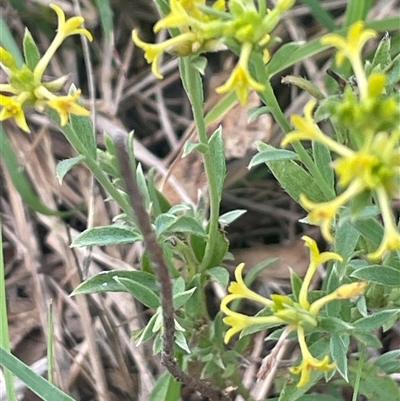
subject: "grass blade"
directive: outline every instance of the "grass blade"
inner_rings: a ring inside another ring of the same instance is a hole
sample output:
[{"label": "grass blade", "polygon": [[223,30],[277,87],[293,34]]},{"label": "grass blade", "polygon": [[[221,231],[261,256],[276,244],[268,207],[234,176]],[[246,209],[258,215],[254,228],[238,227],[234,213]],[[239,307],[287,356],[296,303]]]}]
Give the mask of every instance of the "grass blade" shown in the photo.
[{"label": "grass blade", "polygon": [[[5,272],[4,267],[2,234],[1,225],[1,220],[0,222],[0,346],[9,352],[10,348],[10,343],[8,326],[7,311],[6,299],[5,282]],[[17,400],[15,391],[14,382],[14,378],[10,370],[6,369],[5,368],[4,373],[6,385],[6,392],[8,401],[13,401]]]},{"label": "grass blade", "polygon": [[56,387],[44,378],[36,373],[28,366],[13,355],[0,346],[0,364],[11,371],[16,376],[20,378],[31,390],[45,401],[77,401]]}]

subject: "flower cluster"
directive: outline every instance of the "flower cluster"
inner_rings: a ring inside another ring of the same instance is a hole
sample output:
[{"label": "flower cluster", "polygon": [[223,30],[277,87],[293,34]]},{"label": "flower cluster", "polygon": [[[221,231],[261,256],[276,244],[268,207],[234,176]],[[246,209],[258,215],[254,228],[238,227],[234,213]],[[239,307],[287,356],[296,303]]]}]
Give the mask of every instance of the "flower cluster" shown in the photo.
[{"label": "flower cluster", "polygon": [[22,130],[30,132],[24,113],[23,107],[27,105],[33,105],[37,110],[41,111],[47,106],[56,110],[60,117],[61,126],[68,122],[68,114],[89,115],[88,111],[77,103],[81,90],[77,90],[72,94],[65,96],[59,96],[55,93],[62,88],[68,77],[63,77],[43,83],[43,75],[51,59],[64,40],[71,35],[82,34],[92,41],[92,36],[89,31],[81,27],[84,21],[83,17],[75,16],[66,20],[65,15],[61,8],[53,3],[49,6],[56,12],[58,19],[58,29],[55,37],[46,52],[40,59],[33,61],[36,56],[36,50],[26,49],[26,53],[33,52],[33,55],[25,54],[28,60],[19,69],[14,58],[5,48],[0,47],[0,65],[8,77],[8,83],[0,84],[0,104],[2,108],[0,112],[0,121],[13,118]]},{"label": "flower cluster", "polygon": [[271,39],[270,34],[277,24],[281,14],[294,4],[294,0],[278,0],[276,6],[271,10],[266,8],[264,2],[259,2],[244,0],[216,0],[211,7],[207,6],[205,0],[170,0],[170,12],[153,26],[156,33],[164,28],[180,31],[172,36],[174,37],[157,44],[145,43],[140,39],[136,30],[132,32],[133,42],[145,51],[145,57],[148,63],[152,63],[152,73],[159,78],[163,78],[158,66],[161,53],[166,52],[180,56],[185,56],[210,51],[219,51],[233,44],[240,46],[240,54],[238,63],[225,84],[216,89],[218,93],[236,91],[239,101],[243,104],[247,103],[248,90],[262,91],[265,85],[256,81],[249,72],[249,62],[252,51],[256,48],[262,51],[264,62],[269,61],[269,54],[267,46]]},{"label": "flower cluster", "polygon": [[310,222],[321,226],[322,232],[327,241],[333,242],[332,224],[340,209],[352,201],[361,200],[367,205],[372,196],[381,210],[384,227],[384,236],[378,248],[367,256],[374,260],[379,259],[388,251],[400,249],[400,237],[390,204],[392,198],[400,195],[400,107],[394,95],[388,95],[385,87],[386,76],[383,72],[374,71],[367,76],[361,60],[361,50],[367,40],[377,35],[371,29],[363,29],[363,22],[357,22],[350,27],[347,39],[335,34],[326,35],[322,40],[323,44],[334,45],[338,50],[336,60],[340,65],[346,57],[350,62],[356,79],[358,94],[351,87],[347,87],[343,97],[332,109],[332,118],[346,129],[349,144],[344,145],[322,132],[314,120],[313,112],[316,102],[312,100],[304,107],[304,117],[295,114],[291,120],[295,130],[287,134],[282,142],[282,146],[301,140],[312,140],[324,144],[338,156],[333,165],[342,192],[334,200],[316,204],[303,195],[299,198],[302,205],[309,213],[308,217]]},{"label": "flower cluster", "polygon": [[[227,316],[222,320],[230,327],[225,336],[224,341],[229,342],[233,335],[251,326],[261,329],[279,325],[286,325],[285,335],[296,330],[302,356],[302,362],[297,366],[290,369],[292,373],[301,375],[297,386],[301,387],[308,383],[312,369],[326,371],[335,368],[335,363],[329,363],[329,355],[320,360],[311,355],[305,339],[305,331],[309,328],[314,328],[318,326],[318,317],[323,306],[336,299],[348,299],[363,293],[366,286],[366,282],[355,282],[342,285],[333,292],[322,297],[312,303],[309,302],[308,296],[309,286],[318,266],[330,260],[342,261],[342,257],[338,254],[333,252],[326,252],[320,253],[314,240],[304,235],[303,239],[310,252],[310,263],[298,296],[298,301],[289,296],[276,294],[267,299],[249,289],[245,284],[242,277],[244,263],[240,264],[236,269],[235,274],[236,282],[232,282],[228,288],[229,294],[222,299],[221,310]],[[265,306],[270,315],[266,316],[248,316],[229,309],[228,305],[231,301],[244,298],[255,301]]]}]

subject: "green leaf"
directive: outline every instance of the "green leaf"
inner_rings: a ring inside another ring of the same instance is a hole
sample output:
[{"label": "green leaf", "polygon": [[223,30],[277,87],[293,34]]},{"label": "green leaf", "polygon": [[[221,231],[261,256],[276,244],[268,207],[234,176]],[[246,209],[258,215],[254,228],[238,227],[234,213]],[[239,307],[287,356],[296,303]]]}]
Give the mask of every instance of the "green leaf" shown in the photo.
[{"label": "green leaf", "polygon": [[163,400],[174,401],[178,401],[180,397],[180,383],[175,380],[168,371],[165,371],[158,379],[153,388],[148,401],[158,401]]},{"label": "green leaf", "polygon": [[225,178],[226,174],[226,165],[224,147],[222,132],[222,128],[223,127],[219,126],[210,138],[208,142],[210,155],[213,163],[213,173],[216,177],[216,181],[217,189],[219,196],[222,196],[222,192]]},{"label": "green leaf", "polygon": [[207,58],[203,56],[196,56],[191,58],[191,65],[202,75],[206,74],[205,73],[205,70],[207,66]]},{"label": "green leaf", "polygon": [[247,212],[246,210],[242,209],[235,209],[237,210],[230,211],[223,214],[219,217],[219,222],[223,227],[227,226]]},{"label": "green leaf", "polygon": [[349,335],[345,334],[340,335],[338,334],[333,334],[330,339],[330,347],[332,359],[337,363],[337,369],[343,378],[348,382],[348,368],[347,353],[349,345]]},{"label": "green leaf", "polygon": [[147,288],[152,291],[157,291],[159,287],[153,274],[140,271],[110,270],[112,271],[107,271],[101,272],[89,278],[80,284],[78,286],[71,294],[71,296],[103,292],[127,292],[126,287],[121,284],[115,278],[123,278],[138,282]]},{"label": "green leaf", "polygon": [[29,30],[26,27],[23,42],[23,47],[25,62],[29,69],[33,71],[38,63],[41,57],[40,58],[40,53],[34,40]]},{"label": "green leaf", "polygon": [[387,286],[400,286],[400,271],[390,266],[382,265],[372,265],[364,267],[355,270],[350,276],[360,280],[364,280],[370,282]]},{"label": "green leaf", "polygon": [[381,355],[376,359],[374,360],[373,364],[381,369],[386,373],[389,374],[396,373],[400,371],[400,349],[396,349],[398,350],[393,350]]},{"label": "green leaf", "polygon": [[325,181],[330,187],[334,188],[334,172],[331,166],[332,160],[330,151],[327,146],[317,141],[313,141],[312,144],[313,156],[315,164],[321,173]]},{"label": "green leaf", "polygon": [[136,342],[136,346],[138,346],[145,343],[151,339],[154,335],[157,330],[155,330],[155,326],[156,322],[160,319],[160,313],[158,310],[150,319],[146,326],[142,331],[140,336],[139,337]]},{"label": "green leaf", "polygon": [[382,344],[376,335],[370,333],[363,330],[355,330],[352,332],[352,336],[360,342],[366,346],[374,348],[378,348],[382,347]]},{"label": "green leaf", "polygon": [[203,154],[207,151],[209,147],[205,144],[197,142],[187,141],[184,146],[182,156],[182,158],[185,157],[191,153],[196,150]]},{"label": "green leaf", "polygon": [[325,97],[322,93],[314,83],[302,77],[292,75],[288,75],[284,77],[283,77],[281,81],[281,82],[286,84],[295,85],[301,89],[305,90],[306,91],[318,100],[323,100]]},{"label": "green leaf", "polygon": [[65,213],[50,209],[44,204],[41,201],[33,189],[30,183],[23,172],[23,170],[19,165],[17,158],[4,130],[2,124],[0,124],[0,154],[13,184],[20,195],[24,203],[25,204],[36,212],[46,215],[66,216],[71,213]]},{"label": "green leaf", "polygon": [[196,235],[202,237],[206,237],[207,235],[202,225],[197,222],[194,218],[187,216],[180,216],[168,227],[166,231],[173,233],[187,233]]},{"label": "green leaf", "polygon": [[23,58],[18,45],[15,41],[13,33],[10,30],[6,22],[3,17],[2,13],[0,13],[0,25],[1,29],[0,40],[1,45],[9,52],[11,53],[14,58],[17,68],[21,68],[24,62]]},{"label": "green leaf", "polygon": [[215,279],[219,284],[225,288],[226,288],[229,282],[230,276],[230,274],[228,270],[224,267],[220,266],[216,266],[207,270],[207,272],[211,278]]},{"label": "green leaf", "polygon": [[133,297],[143,304],[150,308],[157,309],[160,305],[159,297],[151,290],[143,284],[128,278],[118,277],[114,277],[114,280],[121,284],[121,285],[125,287],[126,291],[130,293]]},{"label": "green leaf", "polygon": [[354,328],[351,324],[344,322],[342,319],[334,317],[322,317],[318,319],[319,322],[319,326],[325,330],[331,333],[341,334],[346,333],[351,333]]},{"label": "green leaf", "polygon": [[335,238],[334,251],[343,257],[343,262],[338,262],[336,265],[338,270],[338,274],[341,279],[344,276],[346,267],[347,264],[354,252],[356,246],[358,242],[360,235],[359,233],[350,223],[346,222],[347,223],[340,224],[336,231]]},{"label": "green leaf", "polygon": [[113,30],[113,23],[112,16],[113,18],[113,13],[108,0],[96,0],[96,3],[99,10],[100,14],[101,23],[105,37],[108,41],[110,41],[112,32]]},{"label": "green leaf", "polygon": [[141,241],[143,239],[142,235],[138,233],[132,229],[123,227],[115,226],[104,226],[102,227],[95,227],[84,231],[72,242],[71,247],[92,246],[97,246],[116,245],[133,243],[137,241]]},{"label": "green leaf", "polygon": [[[300,194],[305,194],[312,202],[322,202],[327,200],[325,195],[321,191],[318,185],[312,176],[308,173],[300,166],[292,160],[279,160],[277,161],[273,161],[267,162],[267,165],[273,174],[277,179],[285,191],[295,200],[299,202]],[[257,145],[259,152],[270,150],[274,150],[275,148],[260,141]]]},{"label": "green leaf", "polygon": [[354,327],[359,330],[371,331],[380,328],[387,321],[394,318],[400,314],[400,309],[392,309],[390,310],[383,310],[375,313],[369,316],[365,317],[359,319],[353,323]]},{"label": "green leaf", "polygon": [[390,36],[388,33],[384,35],[379,44],[374,55],[374,57],[371,64],[371,69],[378,67],[376,66],[380,66],[382,70],[386,69],[390,64],[392,60],[391,59],[390,51],[391,45],[391,41]]},{"label": "green leaf", "polygon": [[191,288],[191,289],[181,292],[178,293],[174,295],[173,300],[174,309],[178,309],[186,303],[191,297],[196,290],[196,288]]},{"label": "green leaf", "polygon": [[379,222],[372,218],[365,219],[360,219],[351,223],[364,237],[370,240],[376,244],[380,244],[382,240],[383,236],[384,230],[382,226]]},{"label": "green leaf", "polygon": [[261,151],[252,158],[248,166],[248,170],[255,166],[263,163],[267,163],[272,161],[285,160],[294,160],[299,158],[296,153],[288,150],[282,149],[272,149],[270,150]]},{"label": "green leaf", "polygon": [[191,353],[191,351],[187,343],[187,341],[184,335],[181,331],[176,331],[175,334],[175,344],[177,345],[183,350],[189,354]]},{"label": "green leaf", "polygon": [[[384,374],[382,370],[370,363],[364,363],[361,375],[359,393],[364,395],[368,400],[379,401],[400,401],[400,394],[398,384],[389,376]],[[357,379],[358,363],[357,361],[349,361],[349,381],[354,388]]]},{"label": "green leaf", "polygon": [[136,177],[138,185],[140,191],[143,196],[146,211],[147,210],[148,211],[150,207],[150,197],[147,185],[146,179],[144,175],[143,170],[141,163],[138,163],[136,170]]},{"label": "green leaf", "polygon": [[222,231],[218,231],[216,236],[214,240],[216,244],[214,248],[214,252],[211,260],[209,266],[206,267],[206,269],[211,268],[217,266],[219,266],[224,258],[227,252],[229,247],[229,243],[225,235]]},{"label": "green leaf", "polygon": [[0,365],[12,372],[15,376],[21,379],[26,385],[30,389],[43,400],[48,401],[75,401],[74,399],[56,387],[44,378],[33,371],[32,369],[17,358],[5,350],[0,345]]},{"label": "green leaf", "polygon": [[[97,154],[97,147],[91,119],[89,116],[82,116],[70,114],[70,124],[75,133],[79,136],[80,142],[83,145],[84,153],[77,151],[81,154],[90,156],[94,160],[96,160]],[[77,90],[75,86],[71,85],[69,92],[69,94],[73,94]],[[84,104],[78,99],[77,103],[81,106]]]},{"label": "green leaf", "polygon": [[398,54],[393,60],[392,62],[386,70],[385,72],[386,74],[386,86],[391,87],[400,81],[400,54]]},{"label": "green leaf", "polygon": [[57,178],[60,184],[62,184],[63,179],[66,174],[76,165],[83,161],[84,157],[80,155],[75,157],[67,159],[61,161],[57,164],[56,173]]}]

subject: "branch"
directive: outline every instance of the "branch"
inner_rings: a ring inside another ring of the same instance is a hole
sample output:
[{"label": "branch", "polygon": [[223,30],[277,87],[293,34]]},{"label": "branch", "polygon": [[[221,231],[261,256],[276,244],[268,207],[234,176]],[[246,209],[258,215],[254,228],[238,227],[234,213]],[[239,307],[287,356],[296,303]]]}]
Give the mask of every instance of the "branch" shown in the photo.
[{"label": "branch", "polygon": [[203,396],[207,397],[212,401],[229,401],[229,398],[223,390],[207,381],[198,379],[190,376],[181,369],[174,356],[175,332],[173,298],[172,286],[167,265],[165,261],[162,247],[158,242],[148,214],[145,209],[143,198],[138,185],[136,177],[132,170],[132,167],[127,149],[126,135],[122,131],[118,131],[112,135],[115,147],[121,175],[124,181],[126,190],[136,217],[138,225],[142,233],[145,245],[156,272],[157,279],[160,285],[161,301],[163,324],[163,342],[162,359],[163,363],[171,374],[176,380],[197,391]]}]

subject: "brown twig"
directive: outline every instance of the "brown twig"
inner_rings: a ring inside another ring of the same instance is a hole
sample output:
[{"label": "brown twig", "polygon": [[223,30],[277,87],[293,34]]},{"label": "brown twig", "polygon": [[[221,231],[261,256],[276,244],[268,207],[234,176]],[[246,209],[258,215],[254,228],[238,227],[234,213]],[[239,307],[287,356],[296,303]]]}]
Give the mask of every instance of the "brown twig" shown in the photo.
[{"label": "brown twig", "polygon": [[158,242],[150,220],[145,208],[142,195],[139,188],[135,175],[132,171],[131,163],[127,149],[126,136],[123,132],[118,131],[112,135],[114,142],[119,166],[126,190],[136,217],[138,225],[142,233],[147,250],[156,272],[157,279],[160,285],[161,301],[163,324],[163,342],[162,359],[163,363],[171,374],[176,380],[197,391],[208,398],[212,401],[229,401],[228,396],[218,387],[207,381],[198,379],[190,376],[181,369],[174,356],[175,330],[172,286],[167,265],[164,259],[163,249]]}]

